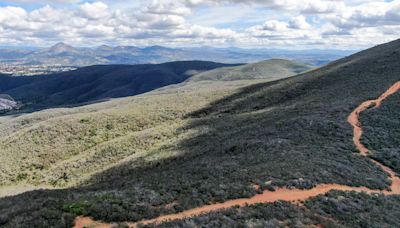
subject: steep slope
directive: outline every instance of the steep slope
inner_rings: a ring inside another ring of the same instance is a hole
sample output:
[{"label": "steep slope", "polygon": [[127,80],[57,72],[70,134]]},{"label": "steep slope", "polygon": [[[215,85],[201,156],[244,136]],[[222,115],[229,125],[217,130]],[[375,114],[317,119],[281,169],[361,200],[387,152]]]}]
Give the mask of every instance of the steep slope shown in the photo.
[{"label": "steep slope", "polygon": [[[328,192],[334,190],[338,190],[350,192],[363,192],[371,194],[396,195],[400,196],[400,179],[394,171],[383,163],[378,161],[371,160],[376,164],[390,176],[391,185],[389,189],[384,191],[373,190],[365,187],[351,187],[347,186],[330,184],[331,185],[318,185],[311,189],[302,190],[282,188],[274,190],[274,192],[266,190],[262,193],[250,198],[245,198],[227,201],[222,203],[216,203],[200,207],[174,214],[162,216],[150,220],[146,220],[136,223],[126,223],[130,227],[136,227],[140,224],[146,225],[151,224],[159,224],[173,220],[180,220],[203,215],[207,213],[211,213],[216,211],[234,207],[243,207],[263,203],[274,203],[282,200],[287,201],[303,201]],[[363,132],[362,126],[359,118],[362,113],[370,108],[379,108],[386,99],[396,93],[400,90],[400,81],[398,81],[377,99],[366,101],[356,108],[348,117],[348,121],[353,127],[353,141],[357,149],[363,157],[367,157],[371,153],[360,140]],[[84,223],[88,225],[96,223],[87,217],[81,217],[76,219],[76,224]],[[75,227],[81,227],[79,224]]]},{"label": "steep slope", "polygon": [[399,208],[400,200],[400,196],[391,196],[387,197],[380,195],[371,195],[352,192],[346,192],[332,191],[332,192],[312,198],[304,202],[304,205],[298,205],[283,201],[266,204],[261,204],[251,205],[244,207],[235,207],[207,214],[192,218],[186,218],[183,220],[176,220],[156,225],[150,224],[144,227],[159,227],[163,228],[178,227],[220,227],[224,226],[235,227],[337,227],[397,227],[400,222],[400,212]]},{"label": "steep slope", "polygon": [[380,108],[367,110],[362,117],[361,121],[363,124],[364,132],[361,139],[362,143],[366,145],[369,148],[373,148],[370,154],[374,159],[393,169],[399,174],[400,174],[400,119],[397,114],[400,109],[400,93],[396,93],[389,97],[386,101],[382,103]]},{"label": "steep slope", "polygon": [[[353,128],[347,121],[347,117],[364,101],[375,99],[400,79],[400,41],[394,41],[333,63],[323,68],[283,80],[252,85],[244,87],[243,81],[229,82],[216,81],[213,87],[201,87],[205,82],[191,83],[185,86],[124,99],[67,110],[51,110],[10,119],[0,120],[2,157],[2,164],[19,164],[23,160],[24,166],[9,165],[1,170],[3,183],[14,181],[30,183],[53,183],[61,186],[81,179],[83,172],[89,179],[73,188],[58,190],[36,191],[12,197],[0,199],[1,224],[6,227],[53,226],[71,226],[77,214],[108,222],[140,221],[233,199],[248,198],[268,189],[288,188],[309,189],[321,184],[331,184],[380,190],[388,189],[391,185],[387,172],[370,159],[360,155],[353,143]],[[265,218],[273,224],[284,224],[298,220],[307,225],[319,225],[331,222],[340,226],[366,226],[385,222],[387,226],[398,226],[396,203],[388,205],[386,201],[399,202],[398,196],[372,196],[361,193],[332,192],[307,200],[302,207],[295,205],[258,205],[243,209],[250,227],[253,219],[259,220],[265,216],[258,214],[275,206],[278,213]],[[235,226],[240,221],[224,210],[220,223],[205,224],[211,226]],[[44,166],[37,166],[47,160],[52,149],[58,157]],[[189,226],[201,225],[206,219],[193,219]],[[382,217],[376,216],[382,210],[388,213]],[[381,135],[386,132],[385,128],[376,129]],[[362,222],[357,222],[363,218],[371,218]],[[375,112],[382,117],[387,114]],[[101,169],[95,167],[100,163]],[[25,203],[29,198],[30,204]]]},{"label": "steep slope", "polygon": [[298,74],[308,70],[312,69],[312,67],[304,64],[282,59],[272,59],[261,62],[251,64],[243,65],[245,66],[227,67],[221,68],[202,73],[194,76],[189,79],[191,81],[214,80],[230,81],[231,80],[256,79],[261,79],[276,80],[284,78]]},{"label": "steep slope", "polygon": [[[93,66],[79,69],[74,71],[53,75],[27,77],[18,77],[0,76],[0,93],[8,94],[16,100],[21,102],[31,109],[51,107],[65,105],[74,105],[82,103],[98,101],[103,99],[130,96],[150,91],[167,85],[179,83],[185,80],[195,73],[210,70],[227,65],[210,62],[193,61],[191,62],[177,62],[154,65],[121,65]],[[62,51],[68,47],[58,47],[55,51]]]}]

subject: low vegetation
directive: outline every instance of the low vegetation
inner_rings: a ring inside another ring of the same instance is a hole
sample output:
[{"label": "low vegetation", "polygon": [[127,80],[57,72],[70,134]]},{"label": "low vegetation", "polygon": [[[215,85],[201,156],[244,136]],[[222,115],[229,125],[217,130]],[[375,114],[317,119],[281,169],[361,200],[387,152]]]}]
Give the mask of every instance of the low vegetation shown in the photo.
[{"label": "low vegetation", "polygon": [[280,59],[273,59],[265,61],[241,66],[227,67],[218,68],[214,70],[207,71],[203,73],[198,74],[194,76],[189,79],[191,81],[200,81],[204,80],[223,81],[241,80],[256,79],[267,79],[271,81],[289,77],[312,69],[313,68],[309,65],[288,60]]},{"label": "low vegetation", "polygon": [[164,228],[179,227],[257,227],[311,227],[319,225],[323,225],[325,227],[335,224],[327,219],[317,215],[305,209],[294,205],[289,202],[285,202],[279,202],[268,204],[261,204],[240,208],[236,207],[225,210],[212,213],[198,217],[185,219],[186,220],[169,222],[159,225],[147,225],[141,227],[160,227]]},{"label": "low vegetation", "polygon": [[193,61],[187,61],[185,62],[174,62],[161,64],[127,65],[109,65],[84,67],[77,70],[58,74],[27,77],[16,77],[0,75],[0,94],[8,94],[17,101],[23,103],[23,111],[34,111],[51,107],[80,105],[83,103],[96,102],[111,98],[125,97],[140,94],[165,86],[182,82],[192,76],[193,74],[229,65],[211,62]]},{"label": "low vegetation", "polygon": [[[335,62],[323,68],[287,79],[250,85],[246,82],[214,82],[190,83],[181,87],[175,87],[132,98],[128,98],[67,110],[63,109],[46,111],[16,118],[0,120],[0,135],[4,146],[9,145],[7,154],[2,152],[2,164],[12,156],[26,156],[23,164],[29,164],[40,156],[56,156],[54,162],[40,171],[43,176],[40,180],[45,182],[62,177],[54,184],[63,186],[66,181],[77,182],[73,187],[61,190],[36,191],[0,199],[0,224],[7,227],[50,226],[70,226],[75,215],[87,215],[107,222],[137,221],[225,200],[252,196],[261,190],[281,187],[294,188],[309,188],[322,183],[334,183],[352,186],[364,186],[374,189],[384,189],[390,186],[386,173],[370,160],[359,155],[352,142],[352,128],[346,120],[351,111],[364,101],[377,97],[391,85],[400,79],[398,60],[400,56],[400,41],[395,41]],[[268,211],[282,207],[284,215],[295,217],[287,224],[315,225],[319,222],[329,222],[325,215],[316,218],[305,209],[283,203],[270,205],[258,205]],[[12,165],[2,170],[3,183],[12,181],[11,176],[31,182],[30,167],[18,171],[16,160]],[[323,197],[305,205],[323,215]],[[281,218],[277,213],[273,216],[259,215],[260,222],[274,225]],[[340,219],[346,213],[339,206],[334,217],[339,225],[350,226]],[[373,223],[385,220],[389,225],[398,221],[384,217],[369,220]],[[367,208],[377,201],[368,199],[359,204]],[[45,154],[49,144],[54,146],[54,154]],[[350,196],[348,202],[357,201],[357,196]],[[250,219],[257,212],[244,216]],[[49,134],[53,137],[45,137],[42,131]],[[64,150],[57,150],[58,146],[68,148]],[[256,183],[262,188],[253,188]]]},{"label": "low vegetation", "polygon": [[393,118],[397,116],[400,110],[400,94],[396,93],[386,100],[379,109],[371,109],[365,112],[362,116],[362,120],[364,131],[363,137],[362,139],[364,144],[369,148],[371,148],[371,157],[393,169],[400,175],[400,120],[399,118]]},{"label": "low vegetation", "polygon": [[306,201],[305,206],[311,211],[324,217],[334,221],[340,226],[349,227],[396,227],[400,222],[400,196],[385,196],[377,194],[375,195],[371,195],[363,193],[333,191],[327,194],[319,196]]},{"label": "low vegetation", "polygon": [[11,119],[3,118],[4,123],[0,122],[1,136],[0,145],[1,149],[0,160],[3,164],[0,168],[0,184],[7,185],[19,183],[40,184],[46,184],[56,186],[70,186],[86,178],[93,172],[103,170],[125,159],[134,159],[149,154],[157,156],[169,156],[174,152],[157,154],[165,144],[171,144],[179,138],[178,131],[187,121],[183,117],[191,111],[203,107],[213,99],[224,96],[227,92],[239,87],[243,84],[256,83],[255,81],[215,85],[210,87],[218,88],[209,93],[210,85],[204,82],[202,86],[196,85],[196,90],[192,90],[190,86],[176,89],[173,93],[158,92],[141,97],[120,99],[111,102],[72,109],[57,109],[35,113]]},{"label": "low vegetation", "polygon": [[[262,204],[240,208],[234,208],[184,220],[168,222],[157,226],[166,228],[175,227],[396,227],[400,222],[400,196],[367,195],[363,193],[332,191],[324,195],[319,196],[306,201],[303,206],[299,206],[286,202],[278,202],[270,204]],[[157,227],[154,225],[142,226],[145,227]]]}]

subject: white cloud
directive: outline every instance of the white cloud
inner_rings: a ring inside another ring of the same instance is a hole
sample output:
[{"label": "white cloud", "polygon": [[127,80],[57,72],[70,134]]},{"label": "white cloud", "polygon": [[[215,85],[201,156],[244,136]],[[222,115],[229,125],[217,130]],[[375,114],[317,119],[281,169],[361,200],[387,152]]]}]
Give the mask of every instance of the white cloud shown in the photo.
[{"label": "white cloud", "polygon": [[[39,2],[44,3],[78,3],[82,1],[78,0],[42,0]],[[5,2],[22,3],[36,3],[39,1],[35,0],[13,0],[11,1],[5,0]]]},{"label": "white cloud", "polygon": [[110,15],[109,10],[108,12],[108,7],[105,3],[101,2],[87,3],[87,2],[81,5],[80,4],[80,9],[84,17],[91,19],[104,19],[109,17]]},{"label": "white cloud", "polygon": [[2,7],[4,8],[0,8],[0,23],[4,24],[2,25],[6,25],[9,23],[13,23],[17,20],[25,20],[23,19],[27,16],[27,12],[22,8],[16,7]]},{"label": "white cloud", "polygon": [[307,22],[305,17],[301,15],[296,17],[295,17],[290,20],[289,23],[289,27],[293,29],[307,29],[311,28],[311,25]]},{"label": "white cloud", "polygon": [[333,15],[326,16],[326,20],[339,28],[350,30],[351,29],[367,27],[374,27],[388,25],[400,25],[400,0],[396,0],[391,2],[380,1],[374,2],[369,2],[362,4],[354,6],[348,6],[343,10]]},{"label": "white cloud", "polygon": [[[45,1],[49,5],[43,5],[33,10],[25,6],[38,1],[20,0],[20,7],[10,6],[0,7],[0,44],[20,43],[29,44],[34,43],[48,45],[57,41],[76,42],[80,45],[90,45],[110,42],[111,41],[123,44],[199,45],[226,45],[249,46],[266,45],[297,46],[313,46],[350,47],[366,45],[384,40],[398,38],[400,34],[400,0],[396,0],[389,2],[382,0],[257,0],[156,0],[149,1],[141,0],[133,2],[118,0],[114,1],[106,0],[95,2],[88,2],[77,0]],[[237,13],[245,9],[246,13]]]},{"label": "white cloud", "polygon": [[181,0],[189,7],[195,7],[206,4],[214,4],[212,5],[228,3],[243,4],[253,4],[273,9],[302,12],[308,14],[331,13],[341,9],[341,8],[345,7],[344,1],[336,0],[295,0],[297,1],[289,0]]},{"label": "white cloud", "polygon": [[187,15],[191,13],[191,10],[183,4],[178,3],[180,2],[175,1],[169,2],[171,1],[163,1],[157,0],[147,7],[147,12],[150,13],[156,14],[175,15]]}]

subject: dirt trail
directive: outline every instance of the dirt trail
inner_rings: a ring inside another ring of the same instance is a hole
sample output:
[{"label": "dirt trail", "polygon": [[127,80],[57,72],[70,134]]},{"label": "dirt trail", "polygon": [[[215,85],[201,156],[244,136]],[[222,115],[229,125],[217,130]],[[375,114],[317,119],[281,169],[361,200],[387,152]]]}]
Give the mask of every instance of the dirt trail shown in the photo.
[{"label": "dirt trail", "polygon": [[[396,175],[394,171],[380,163],[373,161],[378,165],[387,173],[388,173],[392,182],[391,189],[382,191],[380,190],[374,190],[364,187],[355,187],[333,184],[323,184],[319,185],[314,188],[306,190],[281,188],[273,192],[269,191],[265,191],[261,194],[248,198],[238,199],[210,205],[206,205],[201,207],[192,209],[175,214],[161,216],[150,220],[146,220],[134,223],[128,222],[124,224],[132,227],[136,227],[140,224],[159,224],[167,221],[187,218],[197,216],[219,210],[229,208],[235,206],[243,206],[261,203],[272,203],[280,200],[289,201],[302,201],[315,196],[326,193],[332,190],[352,191],[372,193],[381,193],[387,195],[396,194],[400,194],[400,178]],[[348,122],[353,126],[354,132],[353,140],[355,145],[362,155],[368,157],[369,151],[361,142],[361,137],[363,132],[361,124],[359,120],[359,115],[364,111],[372,107],[374,108],[378,108],[386,98],[400,90],[400,80],[391,87],[377,99],[364,102],[351,113],[348,118]],[[113,227],[113,224],[102,223],[93,220],[87,217],[78,217],[75,222],[75,228],[92,227],[97,227],[106,228]]]},{"label": "dirt trail", "polygon": [[364,102],[359,106],[350,114],[348,118],[348,122],[352,125],[354,130],[353,131],[354,136],[353,137],[353,141],[356,146],[362,155],[367,156],[369,151],[361,142],[361,137],[363,132],[361,124],[359,118],[360,113],[372,107],[375,108],[379,108],[384,100],[389,96],[397,92],[400,88],[400,81],[396,83],[391,87],[377,99],[373,100],[366,101]]}]

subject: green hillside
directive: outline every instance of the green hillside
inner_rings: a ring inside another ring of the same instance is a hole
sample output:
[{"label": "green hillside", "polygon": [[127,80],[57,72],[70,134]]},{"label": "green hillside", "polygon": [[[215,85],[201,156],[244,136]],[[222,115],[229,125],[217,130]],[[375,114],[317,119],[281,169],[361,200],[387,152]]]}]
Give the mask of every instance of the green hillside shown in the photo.
[{"label": "green hillside", "polygon": [[210,62],[196,61],[185,61],[160,64],[126,65],[105,65],[85,67],[77,70],[53,75],[46,75],[27,77],[0,76],[0,94],[8,94],[15,100],[23,104],[25,110],[34,110],[60,106],[80,105],[84,103],[95,102],[111,98],[126,97],[144,93],[165,86],[182,82],[197,73],[225,66],[233,66],[231,65]]},{"label": "green hillside", "polygon": [[263,79],[276,80],[284,78],[298,74],[306,71],[312,69],[312,67],[308,65],[287,60],[281,59],[272,59],[256,63],[233,67],[225,67],[205,72],[194,76],[189,79],[191,81],[214,80],[229,81],[235,80],[252,79]]},{"label": "green hillside", "polygon": [[[377,160],[390,167],[400,174],[400,147],[399,149],[400,141],[400,118],[398,118],[397,114],[400,109],[400,94],[398,93],[388,98],[379,109],[372,109],[367,111],[362,117],[362,121],[364,125],[365,132],[362,139],[364,144],[374,149],[372,156]],[[393,118],[394,115],[397,118]]]},{"label": "green hillside", "polygon": [[[70,109],[55,109],[14,117],[0,117],[0,166],[0,183],[5,186],[22,184],[63,187],[59,190],[39,190],[0,199],[0,225],[7,227],[70,227],[77,215],[84,215],[108,222],[138,221],[218,202],[253,196],[263,190],[281,187],[307,189],[323,183],[333,183],[351,186],[363,186],[373,189],[387,189],[390,185],[387,174],[377,165],[357,152],[352,141],[352,128],[347,122],[347,116],[364,101],[377,97],[395,82],[400,80],[400,39],[337,61],[322,68],[293,77],[271,82],[266,79],[259,81],[203,81],[132,97]],[[398,222],[398,196],[371,195],[333,191],[325,195],[309,199],[301,207],[294,204],[280,203],[253,206],[240,209],[235,208],[198,218],[172,223],[175,227],[185,223],[188,227],[205,226],[242,226],[243,219],[249,227],[283,225],[296,226],[327,225],[349,227],[373,227],[380,223],[393,228]],[[374,116],[364,117],[384,119],[399,112],[397,103],[392,101],[385,104],[388,110],[372,110]],[[365,132],[372,148],[381,149],[371,142],[386,132],[386,126]],[[385,143],[384,148],[395,148],[396,139]],[[373,156],[389,162],[387,155],[375,153]],[[378,153],[397,152],[389,149]],[[239,214],[242,220],[233,218]],[[261,189],[253,188],[256,183]],[[378,211],[385,212],[380,217]]]},{"label": "green hillside", "polygon": [[[221,98],[242,86],[256,83],[256,81],[243,81],[228,83],[217,82],[212,84],[208,83],[200,83],[163,91],[157,91],[140,96],[117,99],[112,101],[69,109],[53,109],[15,117],[6,116],[0,118],[0,145],[1,149],[0,162],[4,165],[0,166],[0,185],[19,184],[26,183],[36,185],[66,186],[86,178],[93,172],[105,169],[126,159],[144,156],[151,152],[158,156],[156,152],[165,144],[173,144],[182,136],[177,133],[178,129],[184,126],[188,120],[184,117],[189,113],[205,106],[214,99]],[[170,156],[169,152],[160,156]],[[63,178],[65,173],[67,177]]]},{"label": "green hillside", "polygon": [[325,195],[322,195],[306,201],[304,207],[283,201],[269,204],[261,204],[239,208],[232,208],[193,218],[169,222],[156,226],[148,226],[165,228],[172,227],[220,227],[224,226],[235,227],[331,227],[396,227],[400,222],[400,196],[394,196],[385,197],[381,195],[376,195],[372,196],[367,194],[349,193],[333,191]]}]

